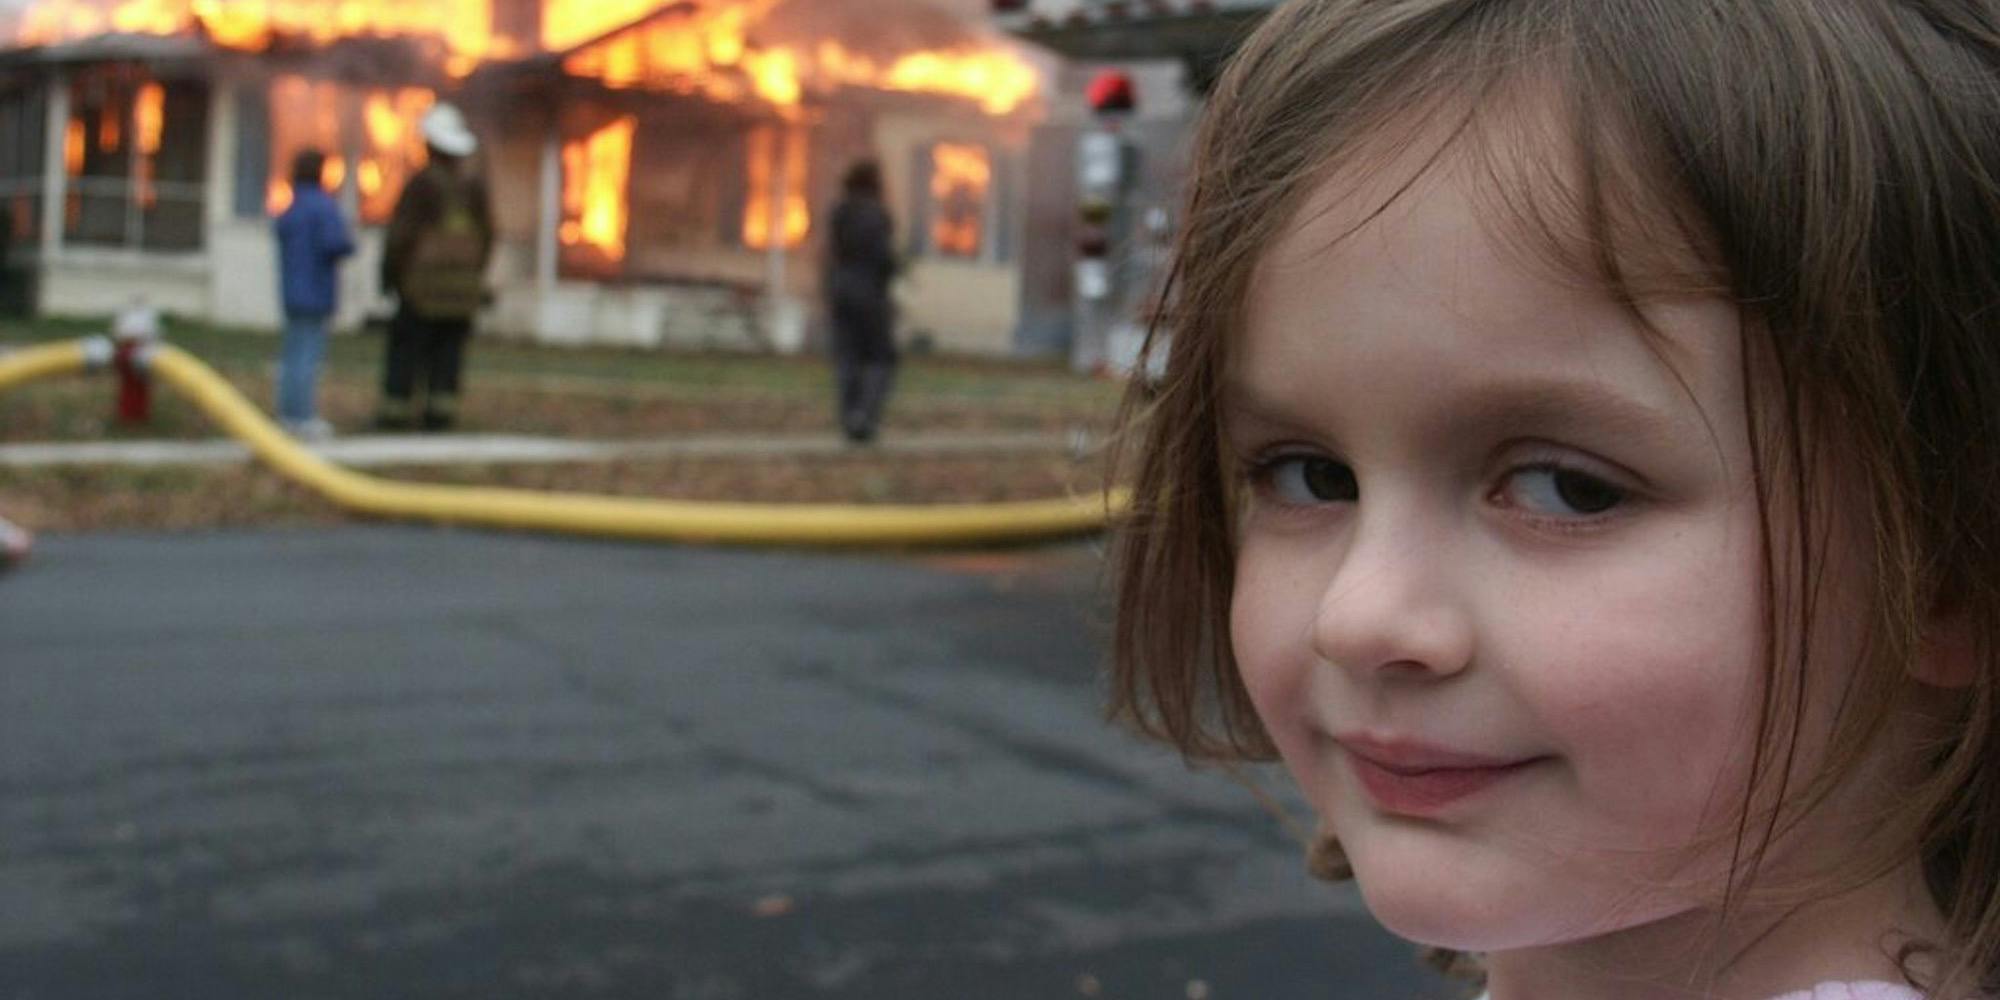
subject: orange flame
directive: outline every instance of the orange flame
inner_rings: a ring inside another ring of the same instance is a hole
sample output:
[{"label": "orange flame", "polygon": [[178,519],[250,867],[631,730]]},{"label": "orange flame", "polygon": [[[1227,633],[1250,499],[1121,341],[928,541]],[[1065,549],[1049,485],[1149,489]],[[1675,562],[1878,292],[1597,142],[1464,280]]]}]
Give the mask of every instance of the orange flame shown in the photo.
[{"label": "orange flame", "polygon": [[[810,231],[811,215],[805,191],[808,177],[808,150],[803,134],[797,130],[766,126],[753,130],[748,137],[747,184],[743,233],[743,245],[756,249],[769,249],[774,239],[781,237],[784,248],[795,248],[802,244]],[[774,174],[782,170],[783,194],[781,230],[774,234],[772,211]]]},{"label": "orange flame", "polygon": [[447,68],[468,73],[480,60],[514,53],[493,33],[491,0],[151,0],[38,0],[23,13],[16,39],[23,45],[41,45],[89,37],[108,32],[163,35],[182,34],[198,28],[224,47],[255,51],[269,47],[278,37],[299,38],[323,45],[346,37],[414,37],[440,40],[448,53]]},{"label": "orange flame", "polygon": [[[710,0],[640,25],[633,23],[667,7],[669,0],[546,0],[539,42],[549,51],[561,52],[603,38],[565,59],[565,71],[614,86],[674,90],[732,102],[754,97],[780,108],[798,107],[809,95],[850,87],[954,96],[974,101],[990,113],[1007,114],[1031,100],[1040,88],[1037,71],[1010,49],[980,46],[912,52],[872,60],[832,41],[801,48],[752,44],[758,28],[779,0]],[[168,35],[200,30],[222,46],[258,52],[282,37],[324,44],[351,37],[417,38],[437,41],[441,63],[452,75],[467,75],[483,61],[527,55],[494,31],[493,0],[36,0],[22,16],[17,41],[30,46],[87,37],[110,31]]]},{"label": "orange flame", "polygon": [[18,33],[20,43],[34,45],[87,37],[111,31],[131,33],[168,35],[188,30],[193,24],[188,0],[128,0],[108,9],[102,5],[74,0],[45,0],[30,7],[23,13]]},{"label": "orange flame", "polygon": [[550,0],[544,11],[543,44],[556,52],[611,34],[571,55],[564,63],[565,71],[619,88],[644,87],[698,93],[720,100],[742,100],[747,92],[778,108],[797,108],[809,94],[849,87],[953,96],[973,100],[990,113],[1002,116],[1024,105],[1038,93],[1041,81],[1034,67],[1008,49],[972,47],[904,53],[884,62],[861,55],[830,39],[808,48],[754,46],[751,40],[760,22],[776,5],[774,0],[745,0],[707,5],[618,32],[618,26],[661,6],[660,0]]},{"label": "orange flame", "polygon": [[987,199],[992,180],[991,156],[984,147],[967,144],[940,143],[933,147],[931,190],[935,213],[931,236],[936,247],[945,253],[960,256],[976,256],[980,251]]},{"label": "orange flame", "polygon": [[100,119],[97,144],[100,151],[106,153],[117,152],[122,144],[122,117],[108,110]]},{"label": "orange flame", "polygon": [[637,119],[628,115],[578,141],[567,143],[563,150],[563,200],[564,220],[558,232],[565,245],[591,247],[615,262],[626,257],[629,216],[628,187]]},{"label": "orange flame", "polygon": [[363,98],[362,156],[355,177],[360,200],[361,218],[367,222],[383,222],[391,216],[396,200],[408,182],[427,163],[427,150],[417,124],[436,102],[435,93],[423,88],[368,91]]},{"label": "orange flame", "polygon": [[295,194],[291,181],[291,164],[296,154],[308,148],[316,149],[330,157],[327,168],[321,177],[328,189],[337,189],[339,184],[333,180],[335,154],[341,148],[338,105],[340,94],[338,85],[328,81],[313,82],[296,75],[284,75],[274,78],[270,91],[271,115],[271,156],[266,208],[271,215],[282,214],[291,204]]},{"label": "orange flame", "polygon": [[[736,70],[748,54],[745,38],[753,10],[745,5],[716,8],[704,7],[618,32],[567,57],[563,69],[573,75],[597,80],[615,88],[650,87],[700,95],[722,101],[741,101],[748,95],[746,80]],[[608,3],[597,0],[551,0],[544,10],[544,45],[557,52],[609,32],[659,6],[658,0],[628,0]],[[757,0],[758,10],[771,6],[771,0]],[[774,84],[782,94],[783,82]]]},{"label": "orange flame", "polygon": [[163,136],[165,91],[159,83],[149,82],[142,86],[138,92],[135,104],[134,118],[138,151],[143,155],[149,156],[157,154],[161,147]]},{"label": "orange flame", "polygon": [[[294,74],[275,77],[270,91],[272,131],[266,209],[273,215],[282,213],[292,203],[291,162],[302,149],[315,148],[328,156],[321,182],[329,191],[338,191],[346,182],[351,165],[342,151],[352,148],[359,154],[352,167],[363,222],[386,222],[407,182],[425,164],[426,150],[415,123],[436,103],[434,92],[421,88],[354,90],[329,81],[310,81]],[[359,103],[361,130],[357,137],[345,126],[354,101]]]},{"label": "orange flame", "polygon": [[440,39],[454,59],[447,61],[451,68],[468,69],[478,61],[501,53],[493,31],[491,0],[427,0],[421,3],[404,0],[185,0],[193,16],[220,45],[254,51],[268,47],[277,36],[301,38],[320,44],[353,37],[411,37]]},{"label": "orange flame", "polygon": [[88,142],[87,127],[81,119],[71,118],[67,124],[64,141],[64,158],[66,173],[71,177],[80,177],[84,169]]},{"label": "orange flame", "polygon": [[135,146],[139,156],[137,167],[137,185],[139,202],[142,208],[150,210],[157,204],[157,191],[155,185],[157,163],[155,158],[161,147],[163,137],[165,93],[161,84],[150,82],[143,85],[137,93],[134,105]]},{"label": "orange flame", "polygon": [[988,113],[1004,116],[1032,99],[1039,90],[1039,75],[1033,67],[1006,50],[969,49],[953,51],[923,51],[904,54],[885,66],[851,51],[835,40],[824,40],[817,47],[815,68],[824,78],[843,85],[915,93],[947,94],[976,100]]}]

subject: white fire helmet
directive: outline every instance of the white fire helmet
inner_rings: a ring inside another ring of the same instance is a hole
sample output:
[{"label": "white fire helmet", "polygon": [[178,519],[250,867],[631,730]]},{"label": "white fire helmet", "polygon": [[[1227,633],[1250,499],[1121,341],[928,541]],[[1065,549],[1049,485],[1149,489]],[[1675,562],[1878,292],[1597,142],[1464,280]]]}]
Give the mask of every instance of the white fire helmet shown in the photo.
[{"label": "white fire helmet", "polygon": [[421,132],[427,144],[441,152],[454,157],[464,157],[472,155],[478,149],[478,139],[469,127],[462,113],[453,104],[440,102],[425,114],[421,122]]}]

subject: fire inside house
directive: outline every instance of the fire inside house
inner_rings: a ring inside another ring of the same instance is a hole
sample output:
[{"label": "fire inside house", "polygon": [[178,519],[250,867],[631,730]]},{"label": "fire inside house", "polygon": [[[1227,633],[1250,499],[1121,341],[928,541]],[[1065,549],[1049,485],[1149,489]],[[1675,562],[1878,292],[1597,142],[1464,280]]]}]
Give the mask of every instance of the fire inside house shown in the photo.
[{"label": "fire inside house", "polygon": [[0,56],[0,201],[44,313],[105,314],[137,294],[168,310],[226,323],[271,326],[278,318],[267,217],[290,204],[289,163],[305,147],[329,153],[328,181],[364,229],[364,256],[345,270],[349,324],[374,302],[372,258],[399,191],[425,160],[415,123],[439,99],[460,103],[484,139],[480,166],[492,185],[498,232],[490,329],[539,339],[647,344],[681,341],[796,347],[817,279],[816,216],[834,200],[846,165],[865,156],[881,161],[911,262],[903,291],[906,321],[954,350],[1012,352],[1021,294],[1018,256],[1028,160],[1051,59],[922,0],[33,0]]}]

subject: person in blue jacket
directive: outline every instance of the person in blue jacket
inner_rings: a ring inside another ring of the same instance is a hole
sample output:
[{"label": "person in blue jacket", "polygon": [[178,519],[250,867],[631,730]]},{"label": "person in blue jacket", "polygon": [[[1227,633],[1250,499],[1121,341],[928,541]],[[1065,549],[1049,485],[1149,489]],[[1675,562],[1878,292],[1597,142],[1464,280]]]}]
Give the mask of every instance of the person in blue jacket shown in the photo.
[{"label": "person in blue jacket", "polygon": [[278,410],[281,421],[295,434],[311,440],[331,436],[331,426],[317,415],[316,390],[318,370],[324,355],[330,320],[338,306],[337,264],[355,251],[352,234],[335,198],[323,186],[325,155],[311,148],[296,155],[293,171],[294,201],[275,221],[283,309],[285,321],[278,387]]}]

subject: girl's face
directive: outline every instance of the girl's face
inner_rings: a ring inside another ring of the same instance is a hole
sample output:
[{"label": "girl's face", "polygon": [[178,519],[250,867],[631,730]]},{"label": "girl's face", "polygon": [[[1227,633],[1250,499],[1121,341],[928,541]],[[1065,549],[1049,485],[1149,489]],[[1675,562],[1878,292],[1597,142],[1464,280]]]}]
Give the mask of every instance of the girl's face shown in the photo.
[{"label": "girl's face", "polygon": [[1657,920],[1702,902],[1679,888],[1717,883],[1728,850],[1689,855],[1689,843],[1729,830],[1739,804],[1763,662],[1763,569],[1733,307],[1715,299],[1651,305],[1644,310],[1660,341],[1606,293],[1551,273],[1492,233],[1474,180],[1447,161],[1370,219],[1391,188],[1330,181],[1263,261],[1226,386],[1225,434],[1247,473],[1231,632],[1242,678],[1285,764],[1349,857],[1369,906],[1388,927],[1416,940],[1477,951],[1560,943]]}]

